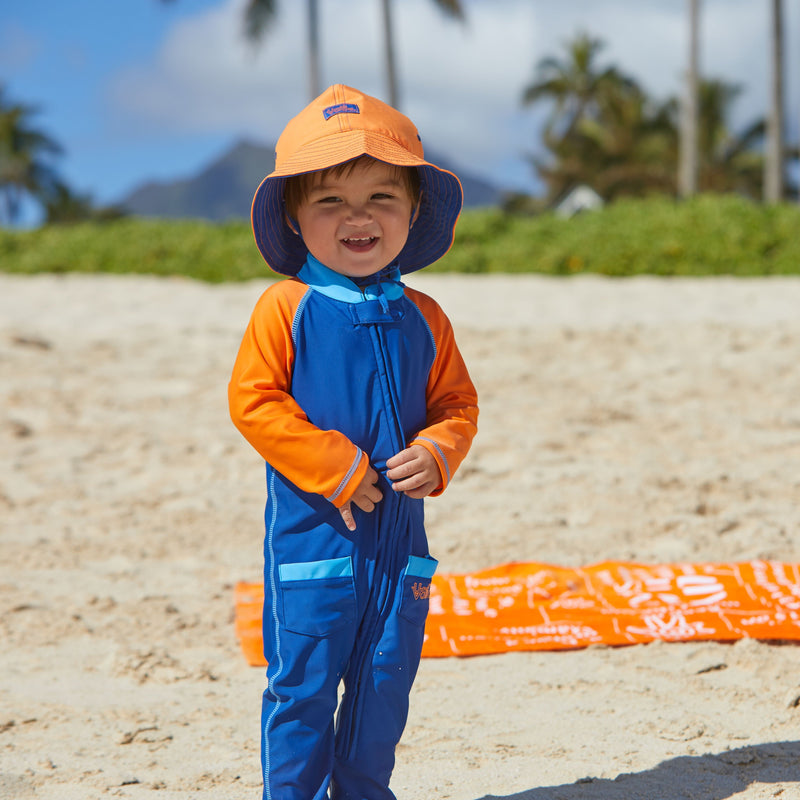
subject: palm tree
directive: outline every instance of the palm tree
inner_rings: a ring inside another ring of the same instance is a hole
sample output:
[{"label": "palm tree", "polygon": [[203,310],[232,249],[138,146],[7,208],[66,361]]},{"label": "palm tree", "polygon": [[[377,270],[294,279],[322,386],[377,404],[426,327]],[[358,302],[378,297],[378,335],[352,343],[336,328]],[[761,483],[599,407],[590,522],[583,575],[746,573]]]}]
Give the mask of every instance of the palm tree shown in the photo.
[{"label": "palm tree", "polygon": [[552,157],[549,163],[534,159],[535,167],[548,186],[549,198],[554,199],[579,183],[586,183],[607,199],[621,193],[638,194],[655,189],[669,190],[675,180],[665,172],[664,165],[670,161],[664,154],[675,146],[667,109],[654,108],[636,82],[613,67],[599,68],[596,58],[605,45],[599,40],[582,34],[566,44],[567,58],[546,57],[537,64],[535,82],[525,89],[522,103],[531,104],[544,100],[551,101],[553,106],[543,134],[544,143]]},{"label": "palm tree", "polygon": [[[546,184],[551,202],[578,184],[586,183],[607,200],[622,195],[640,195],[655,191],[673,194],[678,190],[676,175],[680,158],[681,102],[675,98],[656,105],[632,79],[611,68],[600,69],[595,62],[603,43],[583,36],[567,44],[568,59],[545,58],[538,66],[537,81],[525,91],[524,102],[553,101],[553,108],[542,138],[550,157],[532,162]],[[699,81],[697,107],[697,188],[706,191],[736,191],[756,198],[761,193],[763,158],[758,151],[764,132],[763,119],[755,122],[736,136],[726,126],[731,106],[741,88],[721,81]]]},{"label": "palm tree", "polygon": [[60,182],[56,172],[49,162],[55,156],[61,153],[61,148],[53,139],[33,126],[31,119],[37,111],[34,107],[12,102],[6,97],[4,86],[0,85],[0,219],[12,223],[18,220],[23,197],[28,196],[44,204]]},{"label": "palm tree", "polygon": [[587,116],[578,121],[568,136],[559,135],[552,130],[544,132],[544,142],[552,156],[547,162],[533,161],[539,174],[547,185],[550,199],[555,200],[577,185],[586,184],[607,200],[623,195],[642,195],[654,192],[674,193],[675,181],[674,167],[677,141],[669,106],[655,106],[638,86],[621,85],[612,91],[606,91],[598,103],[598,116]]},{"label": "palm tree", "polygon": [[[308,25],[306,49],[309,84],[309,95],[312,100],[323,91],[320,62],[319,9],[318,0],[306,0]],[[247,0],[244,22],[245,37],[254,44],[259,43],[267,33],[277,17],[278,5],[277,0]],[[381,0],[386,75],[387,79],[388,102],[395,107],[399,107],[399,94],[394,41],[394,30],[391,0]],[[433,0],[436,6],[451,18],[462,20],[466,18],[461,0]],[[173,2],[173,0],[161,0],[161,2]]]},{"label": "palm tree", "polygon": [[[387,85],[387,102],[395,108],[399,108],[400,102],[395,52],[392,7],[392,0],[381,0],[384,42],[385,62]],[[435,5],[449,17],[461,21],[465,19],[463,4],[458,0],[434,0]]]},{"label": "palm tree", "polygon": [[[322,90],[321,71],[320,67],[319,20],[318,0],[307,0],[307,15],[308,23],[306,49],[306,53],[308,68],[309,94],[312,99],[320,94]],[[277,18],[278,6],[277,0],[248,0],[244,12],[244,33],[247,40],[255,45],[261,42]],[[165,3],[175,0],[160,0]]]},{"label": "palm tree", "polygon": [[[318,0],[307,0],[307,30],[306,53],[308,72],[308,83],[309,95],[312,99],[318,96],[322,90],[320,59],[319,16]],[[245,10],[245,36],[252,43],[257,44],[262,40],[277,16],[277,0],[248,0]]]},{"label": "palm tree", "polygon": [[699,69],[699,12],[700,0],[688,0],[689,16],[689,55],[684,98],[682,109],[680,131],[680,157],[678,183],[679,194],[685,198],[696,193],[698,184]]},{"label": "palm tree", "polygon": [[600,70],[597,66],[597,56],[605,46],[603,42],[586,34],[579,34],[575,39],[566,43],[567,57],[564,61],[554,57],[546,57],[537,64],[535,81],[525,89],[522,97],[523,104],[529,105],[544,99],[554,101],[554,105],[546,127],[547,132],[568,138],[586,118],[597,118],[601,96],[610,89],[634,84],[631,80],[622,75],[613,66]]},{"label": "palm tree", "polygon": [[[319,95],[322,89],[320,61],[319,12],[318,0],[307,0],[308,37],[307,42],[307,52],[309,79],[309,94],[312,99]],[[392,0],[381,0],[386,74],[389,105],[399,107],[399,94],[394,41],[394,31],[392,9]],[[259,41],[275,18],[277,7],[275,0],[249,0],[245,10],[245,27],[247,38],[254,42]],[[434,0],[435,4],[446,14],[455,19],[464,20],[464,12],[460,0]]]},{"label": "palm tree", "polygon": [[[388,100],[389,104],[399,108],[399,83],[397,74],[392,7],[392,0],[381,0],[382,20]],[[308,35],[307,42],[307,53],[309,77],[309,94],[312,99],[319,95],[322,90],[321,70],[320,65],[319,13],[318,0],[307,0]],[[261,39],[276,16],[277,6],[275,0],[248,0],[245,12],[245,27],[247,38],[255,43]],[[435,5],[447,15],[462,21],[465,17],[461,0],[434,0]]]},{"label": "palm tree", "polygon": [[736,135],[730,131],[727,124],[732,104],[741,92],[741,86],[730,84],[720,80],[702,80],[699,86],[698,165],[698,189],[707,192],[737,192],[755,199],[761,197],[764,169],[764,159],[758,148],[763,140],[766,126],[763,119],[757,119]]},{"label": "palm tree", "polygon": [[771,0],[771,46],[770,50],[772,64],[770,113],[768,118],[764,182],[764,198],[766,202],[776,203],[783,199],[784,187],[784,137],[783,133],[784,119],[783,78],[783,7],[782,0]]}]

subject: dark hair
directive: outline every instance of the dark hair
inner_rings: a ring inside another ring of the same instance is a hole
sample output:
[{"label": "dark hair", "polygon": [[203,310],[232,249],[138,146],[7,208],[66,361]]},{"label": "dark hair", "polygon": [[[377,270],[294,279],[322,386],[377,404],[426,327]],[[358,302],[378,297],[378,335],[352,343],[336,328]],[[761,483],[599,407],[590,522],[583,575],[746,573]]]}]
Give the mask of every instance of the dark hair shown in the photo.
[{"label": "dark hair", "polygon": [[[308,196],[315,185],[330,175],[337,178],[351,173],[358,165],[375,163],[377,159],[367,155],[363,155],[351,160],[325,169],[287,177],[284,188],[284,203],[290,216],[295,217],[298,209]],[[417,168],[388,165],[396,170],[397,176],[403,183],[411,198],[414,206],[418,203],[420,195],[420,176]]]}]

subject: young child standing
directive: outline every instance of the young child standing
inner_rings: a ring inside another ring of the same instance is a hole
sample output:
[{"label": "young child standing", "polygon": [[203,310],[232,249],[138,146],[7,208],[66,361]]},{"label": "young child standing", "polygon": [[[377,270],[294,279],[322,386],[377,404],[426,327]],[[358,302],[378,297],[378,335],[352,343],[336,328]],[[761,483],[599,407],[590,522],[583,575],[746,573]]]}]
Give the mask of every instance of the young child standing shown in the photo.
[{"label": "young child standing", "polygon": [[[332,86],[287,124],[276,146],[276,168],[260,185],[253,200],[252,225],[258,248],[272,270],[292,278],[272,285],[258,301],[244,336],[228,390],[232,421],[267,462],[263,635],[268,679],[262,706],[262,765],[266,800],[345,800],[389,800],[395,749],[407,720],[409,694],[420,659],[431,579],[438,563],[429,554],[423,523],[423,497],[442,493],[466,454],[477,429],[477,397],[445,314],[431,298],[400,283],[400,275],[426,267],[449,250],[463,198],[458,178],[424,160],[419,133],[408,118],[380,101],[344,85]],[[339,705],[336,697],[341,682],[345,690]]]}]

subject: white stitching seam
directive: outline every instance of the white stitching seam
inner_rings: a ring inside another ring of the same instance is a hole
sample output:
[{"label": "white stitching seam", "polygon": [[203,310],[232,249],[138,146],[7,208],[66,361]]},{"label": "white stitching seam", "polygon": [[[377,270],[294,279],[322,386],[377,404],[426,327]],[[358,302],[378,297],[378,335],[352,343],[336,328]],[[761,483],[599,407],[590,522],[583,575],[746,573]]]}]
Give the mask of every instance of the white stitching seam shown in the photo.
[{"label": "white stitching seam", "polygon": [[334,492],[329,496],[325,498],[332,502],[339,496],[351,478],[360,463],[363,452],[360,448],[357,448],[357,454],[350,468]]},{"label": "white stitching seam", "polygon": [[275,556],[273,546],[273,540],[275,525],[277,517],[277,504],[274,491],[275,481],[275,472],[271,471],[268,494],[272,505],[272,515],[267,539],[268,543],[270,563],[270,582],[272,597],[272,617],[274,624],[276,649],[278,668],[269,681],[269,689],[275,697],[275,704],[265,724],[264,733],[264,789],[266,800],[272,800],[269,778],[270,764],[268,736],[270,726],[280,707],[281,703],[274,689],[275,681],[282,672],[283,664],[280,647],[279,624],[277,610],[277,587],[275,581]]},{"label": "white stitching seam", "polygon": [[418,436],[417,438],[424,441],[428,442],[433,445],[433,446],[439,455],[444,465],[446,471],[446,475],[447,483],[451,482],[450,481],[450,473],[449,466],[443,452],[437,442],[427,437],[422,436]]}]

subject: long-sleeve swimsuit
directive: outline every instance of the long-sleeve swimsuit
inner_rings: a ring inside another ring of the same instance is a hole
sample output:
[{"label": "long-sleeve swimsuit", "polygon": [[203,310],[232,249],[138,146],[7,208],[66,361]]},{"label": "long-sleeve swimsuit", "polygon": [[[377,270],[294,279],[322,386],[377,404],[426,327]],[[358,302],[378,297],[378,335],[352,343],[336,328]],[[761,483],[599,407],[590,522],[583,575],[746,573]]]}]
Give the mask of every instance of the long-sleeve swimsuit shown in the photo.
[{"label": "long-sleeve swimsuit", "polygon": [[[389,784],[395,749],[407,720],[409,692],[419,664],[431,581],[437,562],[430,556],[423,522],[423,502],[394,491],[385,476],[387,460],[413,443],[423,446],[433,455],[441,473],[441,494],[466,454],[477,429],[477,396],[445,315],[432,298],[390,279],[362,288],[309,256],[298,277],[273,284],[258,301],[241,344],[228,391],[232,419],[267,463],[267,498],[265,514],[263,631],[268,680],[262,703],[262,760],[265,798],[272,800],[323,800],[330,790],[333,800],[392,800]],[[369,514],[352,507],[357,529],[348,531],[338,510],[349,501],[370,465],[377,471],[383,498]],[[342,680],[345,690],[337,711],[337,691]]]}]

